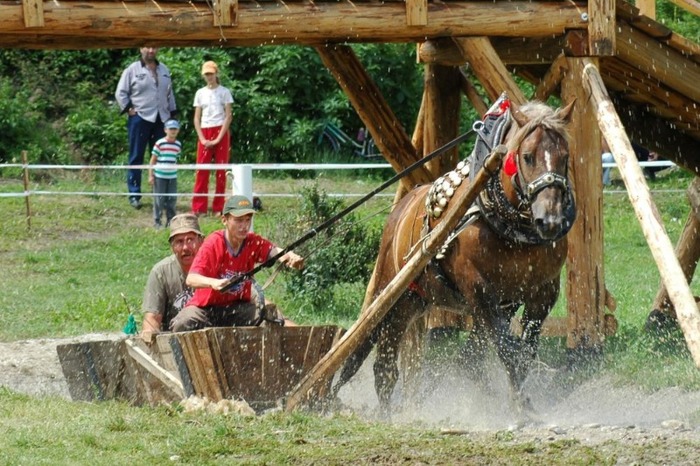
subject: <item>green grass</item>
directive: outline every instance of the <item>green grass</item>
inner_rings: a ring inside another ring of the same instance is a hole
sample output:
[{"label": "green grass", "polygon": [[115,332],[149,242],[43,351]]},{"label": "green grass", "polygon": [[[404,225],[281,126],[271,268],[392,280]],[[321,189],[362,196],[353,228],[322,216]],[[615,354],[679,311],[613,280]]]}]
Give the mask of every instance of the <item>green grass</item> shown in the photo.
[{"label": "green grass", "polygon": [[[573,441],[555,441],[537,444],[514,440],[512,433],[477,438],[442,435],[433,428],[387,425],[338,414],[330,418],[312,414],[271,414],[255,418],[182,413],[178,407],[136,408],[113,402],[94,404],[76,403],[54,398],[32,398],[0,388],[0,464],[120,464],[137,461],[147,464],[344,464],[395,463],[458,464],[615,464],[615,457]],[[1,254],[4,278],[0,283],[0,341],[67,336],[122,329],[131,308],[138,311],[148,270],[158,260],[168,254],[167,233],[151,228],[150,203],[139,212],[130,208],[124,198],[108,196],[31,196],[31,231],[27,229],[24,198],[0,198],[3,214]],[[606,284],[618,301],[619,334],[607,340],[603,359],[593,370],[610,375],[621,385],[631,384],[651,391],[675,386],[691,390],[700,389],[700,378],[679,331],[653,337],[641,331],[659,285],[659,276],[626,194],[607,191],[604,196],[605,258]],[[673,242],[679,237],[689,211],[684,191],[691,178],[672,171],[653,184],[654,198]],[[266,209],[255,217],[255,230],[282,243],[289,240],[286,224],[295,218],[296,198],[262,198]],[[310,311],[286,295],[283,282],[276,280],[268,290],[270,298],[281,304],[287,315],[302,324],[352,324],[355,315]],[[31,189],[59,191],[122,191],[122,178],[114,176],[38,180]],[[318,183],[328,192],[366,193],[381,182],[370,177],[340,178],[333,176],[318,176]],[[255,179],[256,192],[277,193],[296,191],[306,180],[261,177]],[[566,343],[561,337],[543,339],[542,360],[555,366],[566,362]],[[338,287],[334,298],[345,303],[343,309],[359,309],[365,287],[361,284]],[[380,198],[362,207],[359,217],[380,225],[391,198]],[[0,180],[0,192],[22,192],[20,179]],[[219,228],[221,223],[212,218],[202,218],[205,234]],[[593,372],[580,371],[568,383],[584,380]],[[191,189],[191,180],[183,177],[180,192]],[[177,204],[180,212],[188,210],[187,200]],[[557,312],[563,312],[564,303],[559,303]]]}]

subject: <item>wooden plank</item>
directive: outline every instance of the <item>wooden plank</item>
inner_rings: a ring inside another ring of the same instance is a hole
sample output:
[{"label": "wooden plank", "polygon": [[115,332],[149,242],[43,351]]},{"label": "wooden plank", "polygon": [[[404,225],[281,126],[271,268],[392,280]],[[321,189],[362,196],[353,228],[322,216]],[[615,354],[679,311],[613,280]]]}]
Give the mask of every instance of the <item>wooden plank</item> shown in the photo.
[{"label": "wooden plank", "polygon": [[672,245],[661,222],[661,217],[656,207],[624,128],[608,96],[601,77],[594,63],[586,61],[583,71],[584,81],[591,90],[591,94],[600,128],[609,144],[646,239],[659,270],[663,283],[676,310],[677,317],[684,334],[687,345],[695,363],[696,367],[700,368],[700,313],[678,260],[675,256]]},{"label": "wooden plank", "polygon": [[191,335],[193,332],[176,333],[175,335],[182,349],[182,355],[189,373],[193,388],[194,394],[198,396],[206,396],[206,378],[195,342]]},{"label": "wooden plank", "polygon": [[237,24],[238,14],[238,0],[213,0],[213,25],[216,27],[225,27],[234,26]]},{"label": "wooden plank", "polygon": [[280,388],[284,382],[280,376],[284,366],[288,367],[288,362],[282,350],[282,331],[283,327],[275,326],[267,326],[262,328],[261,337],[262,341],[260,358],[262,363],[262,391],[274,399],[284,395]]},{"label": "wooden plank", "polygon": [[428,24],[428,4],[427,0],[405,0],[406,4],[406,24],[409,26],[424,26]]},{"label": "wooden plank", "polygon": [[125,342],[128,353],[136,362],[159,380],[169,389],[182,399],[186,398],[183,386],[181,382],[169,372],[163,368],[148,354],[136,345],[133,340],[127,339]]},{"label": "wooden plank", "polygon": [[57,351],[62,368],[69,390],[72,399],[83,401],[100,401],[118,399],[133,401],[138,397],[133,388],[134,381],[130,372],[126,370],[123,345],[123,340],[104,340],[106,341],[84,342],[57,346]]},{"label": "wooden plank", "polygon": [[173,360],[177,373],[182,384],[185,395],[188,397],[195,394],[194,388],[189,370],[185,361],[182,347],[178,339],[174,337],[170,334],[168,340],[172,352]]},{"label": "wooden plank", "polygon": [[[577,218],[568,236],[568,250],[566,266],[566,291],[568,307],[568,330],[567,347],[572,350],[585,351],[601,351],[604,338],[605,286],[604,280],[602,195],[601,136],[594,113],[589,109],[590,91],[583,84],[582,72],[585,58],[568,58],[567,63],[568,73],[562,83],[562,100],[566,102],[577,101],[568,127],[570,135],[570,165],[572,182],[576,189]],[[598,63],[593,58],[590,63]]]},{"label": "wooden plank", "polygon": [[496,172],[501,163],[506,148],[500,148],[485,161],[484,168],[477,173],[474,180],[469,186],[461,185],[453,198],[454,209],[448,211],[442,220],[426,239],[421,250],[408,260],[404,267],[384,289],[368,308],[363,311],[359,319],[343,337],[316,365],[302,380],[289,395],[285,409],[289,411],[296,409],[300,404],[311,401],[317,401],[320,393],[341,365],[358,345],[362,344],[398,299],[409,284],[434,256],[456,224],[476,198],[492,174]]},{"label": "wooden plank", "polygon": [[25,27],[28,28],[44,27],[44,17],[43,0],[22,0],[22,7]]}]

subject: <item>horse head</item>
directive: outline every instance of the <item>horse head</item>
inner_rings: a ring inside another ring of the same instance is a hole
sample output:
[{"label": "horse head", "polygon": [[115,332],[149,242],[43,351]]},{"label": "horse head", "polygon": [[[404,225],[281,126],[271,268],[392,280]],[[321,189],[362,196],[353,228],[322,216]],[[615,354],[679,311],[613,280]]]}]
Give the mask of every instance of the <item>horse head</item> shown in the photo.
[{"label": "horse head", "polygon": [[502,183],[507,197],[520,209],[529,210],[533,227],[542,240],[556,240],[568,232],[574,219],[575,212],[568,173],[569,152],[567,134],[565,128],[569,120],[574,102],[555,111],[548,106],[539,102],[531,102],[519,107],[511,105],[511,114],[517,125],[512,126],[504,141],[509,149],[501,171]]}]

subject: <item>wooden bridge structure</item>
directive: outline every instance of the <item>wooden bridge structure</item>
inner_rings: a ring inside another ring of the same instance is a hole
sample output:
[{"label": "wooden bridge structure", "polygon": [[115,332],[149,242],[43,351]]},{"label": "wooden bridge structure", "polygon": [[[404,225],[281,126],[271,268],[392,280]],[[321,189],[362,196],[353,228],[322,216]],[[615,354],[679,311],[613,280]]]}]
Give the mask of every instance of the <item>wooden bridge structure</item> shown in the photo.
[{"label": "wooden bridge structure", "polygon": [[[700,47],[653,20],[653,1],[638,2],[648,15],[625,1],[603,0],[580,1],[368,0],[181,0],[157,1],[20,0],[0,2],[0,46],[7,48],[50,49],[126,48],[145,45],[178,47],[201,46],[270,46],[298,44],[314,47],[347,96],[389,163],[399,171],[458,135],[460,107],[465,101],[481,113],[505,90],[516,103],[558,95],[564,103],[577,101],[571,133],[572,172],[577,194],[578,219],[571,233],[567,265],[567,346],[573,350],[599,348],[604,340],[606,296],[603,263],[601,132],[610,145],[663,278],[658,301],[673,305],[695,361],[700,367],[700,318],[688,286],[700,253],[699,246],[678,260],[666,235],[628,140],[636,141],[693,173],[700,174]],[[412,134],[400,125],[379,90],[348,44],[364,42],[415,42],[417,59],[424,64],[424,95]],[[438,161],[434,161],[403,180],[397,196],[414,184],[430,182],[457,163],[456,149]],[[686,231],[688,245],[698,245],[698,221],[692,213]],[[526,97],[513,80],[516,75],[535,85],[534,94]],[[699,15],[700,5],[694,0],[672,0]],[[375,291],[370,283],[368,295]]]}]

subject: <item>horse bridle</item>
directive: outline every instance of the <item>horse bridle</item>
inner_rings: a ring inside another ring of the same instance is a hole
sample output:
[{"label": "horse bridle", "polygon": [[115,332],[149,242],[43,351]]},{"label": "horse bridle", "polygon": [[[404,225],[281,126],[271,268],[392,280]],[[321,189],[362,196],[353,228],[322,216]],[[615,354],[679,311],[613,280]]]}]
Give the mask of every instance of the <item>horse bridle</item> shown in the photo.
[{"label": "horse bridle", "polygon": [[537,194],[544,189],[554,186],[558,188],[566,195],[570,189],[570,183],[567,177],[551,171],[545,172],[529,183],[524,179],[520,165],[520,155],[519,150],[522,143],[536,128],[540,126],[541,120],[530,120],[525,126],[519,128],[512,142],[508,144],[509,152],[512,152],[517,168],[514,183],[520,201],[522,206],[530,206]]}]

